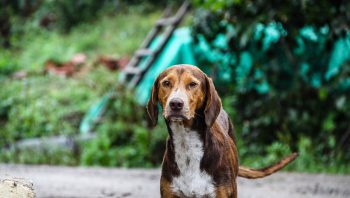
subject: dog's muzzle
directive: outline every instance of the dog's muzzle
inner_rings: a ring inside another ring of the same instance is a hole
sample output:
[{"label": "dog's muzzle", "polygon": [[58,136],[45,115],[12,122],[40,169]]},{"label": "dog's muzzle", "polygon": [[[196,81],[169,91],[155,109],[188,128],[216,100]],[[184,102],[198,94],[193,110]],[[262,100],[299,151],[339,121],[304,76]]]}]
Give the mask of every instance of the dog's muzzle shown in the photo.
[{"label": "dog's muzzle", "polygon": [[169,104],[172,111],[177,112],[181,111],[183,109],[184,105],[184,103],[182,99],[178,98],[175,98],[171,100]]},{"label": "dog's muzzle", "polygon": [[169,101],[170,112],[168,114],[168,119],[170,119],[172,121],[182,121],[186,119],[187,119],[183,112],[184,108],[184,101],[180,98],[174,98]]},{"label": "dog's muzzle", "polygon": [[168,101],[166,107],[165,114],[164,114],[166,119],[172,121],[180,122],[185,120],[189,120],[188,113],[189,113],[188,100],[187,94],[180,90],[177,90],[173,92],[168,99]]}]

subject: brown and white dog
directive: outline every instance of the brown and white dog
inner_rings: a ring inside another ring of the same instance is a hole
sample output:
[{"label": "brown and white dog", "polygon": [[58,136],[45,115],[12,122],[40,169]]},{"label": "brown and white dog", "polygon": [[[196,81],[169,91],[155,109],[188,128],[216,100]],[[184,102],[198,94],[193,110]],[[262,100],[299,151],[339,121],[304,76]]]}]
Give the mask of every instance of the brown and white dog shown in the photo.
[{"label": "brown and white dog", "polygon": [[260,178],[271,174],[281,169],[297,157],[296,152],[290,155],[276,164],[266,168],[257,170],[239,166],[238,155],[235,142],[234,129],[230,119],[222,107],[221,101],[216,91],[212,80],[204,74],[201,70],[194,66],[188,65],[175,65],[162,72],[157,78],[154,83],[150,99],[147,105],[148,114],[152,126],[157,125],[158,113],[158,103],[160,103],[168,130],[169,135],[163,161],[160,185],[161,197],[228,197],[237,198],[237,193],[236,176],[247,178]]}]

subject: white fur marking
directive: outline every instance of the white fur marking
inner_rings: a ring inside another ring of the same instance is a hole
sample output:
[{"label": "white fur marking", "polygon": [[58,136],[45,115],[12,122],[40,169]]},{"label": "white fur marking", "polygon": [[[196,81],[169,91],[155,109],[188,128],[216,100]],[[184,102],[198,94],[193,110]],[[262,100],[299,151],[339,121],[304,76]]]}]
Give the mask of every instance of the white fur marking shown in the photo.
[{"label": "white fur marking", "polygon": [[170,101],[172,101],[172,99],[177,98],[181,99],[184,103],[184,106],[182,112],[185,116],[188,113],[189,109],[189,104],[188,97],[185,92],[184,92],[179,89],[176,90],[172,92],[167,100],[166,109],[164,112],[166,116],[167,115],[170,114],[171,110],[170,105]]},{"label": "white fur marking", "polygon": [[200,170],[200,162],[204,154],[203,149],[203,144],[200,139],[198,133],[194,131],[191,131],[183,126],[183,124],[178,122],[172,122],[170,126],[173,132],[173,138],[175,150],[175,160],[177,164],[180,171],[180,175],[174,178],[171,187],[174,193],[180,196],[193,197],[205,197],[203,196],[214,197],[215,195],[215,190],[212,177],[205,172]]}]

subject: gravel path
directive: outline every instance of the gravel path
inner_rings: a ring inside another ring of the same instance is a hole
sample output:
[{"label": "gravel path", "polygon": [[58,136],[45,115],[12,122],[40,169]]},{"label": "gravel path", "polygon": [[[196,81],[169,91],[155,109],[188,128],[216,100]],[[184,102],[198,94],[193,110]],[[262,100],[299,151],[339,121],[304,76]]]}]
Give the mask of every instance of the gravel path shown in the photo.
[{"label": "gravel path", "polygon": [[[160,169],[132,169],[100,168],[70,167],[44,166],[6,165],[0,163],[0,179],[11,177],[15,177],[24,178],[30,180],[34,183],[34,188],[38,198],[131,198],[155,198],[159,197],[159,185]],[[239,198],[334,198],[350,198],[350,176],[336,176],[317,174],[283,173],[278,173],[263,179],[254,180],[240,179],[238,181]]]}]

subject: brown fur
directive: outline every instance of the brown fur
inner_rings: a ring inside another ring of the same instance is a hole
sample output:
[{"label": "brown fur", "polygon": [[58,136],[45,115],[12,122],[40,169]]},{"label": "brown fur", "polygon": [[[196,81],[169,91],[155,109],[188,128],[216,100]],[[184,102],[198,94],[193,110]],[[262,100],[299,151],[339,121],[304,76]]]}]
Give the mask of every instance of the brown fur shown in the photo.
[{"label": "brown fur", "polygon": [[161,197],[174,198],[178,198],[178,196],[174,195],[172,191],[171,190],[171,186],[170,188],[171,183],[167,180],[163,178],[161,178],[160,184],[161,188],[160,186]]},{"label": "brown fur", "polygon": [[158,101],[163,109],[163,114],[168,127],[169,136],[162,166],[161,187],[161,197],[177,197],[171,190],[172,179],[180,175],[174,155],[174,148],[172,136],[173,132],[169,126],[168,113],[164,111],[169,95],[175,90],[180,89],[186,92],[189,102],[189,110],[184,121],[184,125],[198,132],[204,146],[204,153],[200,165],[200,169],[210,175],[213,179],[216,190],[216,196],[221,198],[228,197],[237,198],[237,189],[236,180],[237,176],[248,178],[260,178],[271,174],[281,169],[297,157],[295,153],[287,157],[276,164],[266,168],[257,170],[244,167],[238,165],[238,154],[235,141],[234,133],[234,129],[230,119],[222,108],[221,101],[216,91],[212,80],[196,67],[187,65],[177,65],[169,68],[160,74],[154,83],[150,99],[147,106],[149,118],[152,126],[157,125],[158,109]]}]

